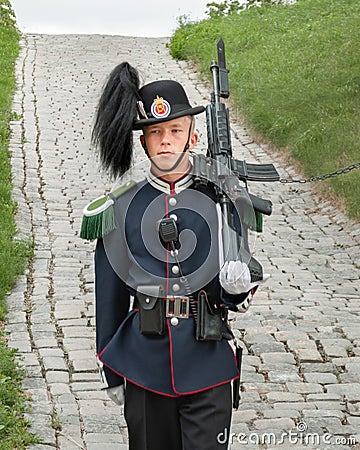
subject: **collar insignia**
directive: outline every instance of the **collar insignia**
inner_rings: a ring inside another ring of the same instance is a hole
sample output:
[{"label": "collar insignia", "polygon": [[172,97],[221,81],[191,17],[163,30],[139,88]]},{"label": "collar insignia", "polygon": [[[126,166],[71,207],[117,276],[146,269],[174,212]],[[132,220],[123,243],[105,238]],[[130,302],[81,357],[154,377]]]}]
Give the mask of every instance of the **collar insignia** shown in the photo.
[{"label": "collar insignia", "polygon": [[153,101],[152,105],[151,106],[151,111],[152,115],[156,118],[164,118],[168,117],[171,111],[171,108],[169,103],[161,97],[157,96]]}]

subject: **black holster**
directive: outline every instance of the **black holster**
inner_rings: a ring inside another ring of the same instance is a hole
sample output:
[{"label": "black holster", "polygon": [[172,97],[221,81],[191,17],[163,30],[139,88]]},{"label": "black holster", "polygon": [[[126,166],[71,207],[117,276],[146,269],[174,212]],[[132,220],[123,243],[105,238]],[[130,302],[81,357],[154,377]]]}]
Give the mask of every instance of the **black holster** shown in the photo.
[{"label": "black holster", "polygon": [[220,341],[222,338],[222,320],[221,313],[216,312],[212,309],[205,291],[200,291],[198,295],[198,306],[196,328],[196,339],[200,341]]},{"label": "black holster", "polygon": [[136,297],[139,304],[139,321],[140,331],[143,335],[150,336],[160,336],[164,335],[165,329],[165,318],[164,309],[163,290],[162,286],[154,286],[148,285],[146,286],[139,286],[138,288]]}]

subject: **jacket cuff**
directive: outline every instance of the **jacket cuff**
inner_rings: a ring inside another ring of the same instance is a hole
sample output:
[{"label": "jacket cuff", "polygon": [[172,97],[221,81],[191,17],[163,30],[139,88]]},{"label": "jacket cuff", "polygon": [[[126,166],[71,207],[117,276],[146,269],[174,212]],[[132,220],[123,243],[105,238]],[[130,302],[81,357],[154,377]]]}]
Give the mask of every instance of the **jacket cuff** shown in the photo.
[{"label": "jacket cuff", "polygon": [[118,386],[124,384],[124,379],[122,376],[118,375],[110,369],[106,367],[98,360],[99,371],[100,375],[100,388],[102,389],[106,389],[111,387]]}]

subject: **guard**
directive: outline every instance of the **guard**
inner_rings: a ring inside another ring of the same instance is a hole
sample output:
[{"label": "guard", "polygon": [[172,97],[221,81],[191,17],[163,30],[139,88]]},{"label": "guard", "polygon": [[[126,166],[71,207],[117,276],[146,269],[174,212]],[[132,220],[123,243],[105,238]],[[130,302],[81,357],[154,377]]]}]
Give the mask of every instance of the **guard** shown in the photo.
[{"label": "guard", "polygon": [[[148,158],[148,170],[144,180],[126,182],[109,194],[93,201],[85,209],[80,237],[97,240],[95,255],[96,333],[98,359],[102,369],[103,388],[117,404],[125,403],[125,418],[128,426],[130,450],[206,450],[227,449],[233,403],[237,407],[240,356],[230,344],[233,336],[227,321],[228,310],[246,310],[255,290],[265,279],[252,283],[247,265],[239,261],[221,262],[221,235],[218,204],[212,187],[194,183],[191,154],[198,141],[194,116],[205,111],[203,106],[191,106],[183,87],[175,80],[158,80],[141,87],[137,70],[125,62],[118,65],[110,74],[99,102],[92,138],[99,149],[103,167],[115,177],[125,174],[132,164],[134,130],[141,130],[140,142]],[[246,240],[245,231],[239,219],[238,231]],[[232,381],[236,390],[230,390]]]}]

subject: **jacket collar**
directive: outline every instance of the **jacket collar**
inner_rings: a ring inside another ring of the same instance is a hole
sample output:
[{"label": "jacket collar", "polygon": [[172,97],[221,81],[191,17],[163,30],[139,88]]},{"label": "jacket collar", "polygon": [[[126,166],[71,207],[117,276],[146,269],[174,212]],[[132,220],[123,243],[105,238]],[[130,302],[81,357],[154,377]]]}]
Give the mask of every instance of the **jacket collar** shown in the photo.
[{"label": "jacket collar", "polygon": [[149,183],[156,189],[167,194],[177,194],[190,186],[193,182],[193,177],[191,173],[191,165],[188,172],[181,176],[178,180],[174,181],[168,181],[160,177],[155,176],[151,170],[149,169],[146,176]]}]

